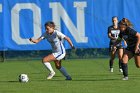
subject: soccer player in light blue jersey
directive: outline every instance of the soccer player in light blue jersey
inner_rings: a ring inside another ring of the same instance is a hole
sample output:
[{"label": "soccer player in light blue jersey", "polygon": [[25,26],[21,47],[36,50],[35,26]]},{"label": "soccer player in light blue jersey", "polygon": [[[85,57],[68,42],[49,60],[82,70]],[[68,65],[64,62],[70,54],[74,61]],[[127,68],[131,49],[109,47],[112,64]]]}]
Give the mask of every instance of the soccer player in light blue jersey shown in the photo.
[{"label": "soccer player in light blue jersey", "polygon": [[55,25],[54,22],[50,22],[52,21],[45,23],[45,26],[46,32],[41,36],[37,39],[32,39],[30,38],[29,40],[34,43],[37,43],[44,39],[48,39],[46,40],[51,44],[52,50],[52,54],[49,55],[43,58],[43,62],[46,67],[50,72],[47,78],[48,79],[52,79],[55,74],[55,73],[50,63],[52,61],[54,61],[56,67],[66,78],[66,80],[72,80],[71,76],[67,73],[66,69],[62,66],[61,65],[61,60],[65,57],[66,53],[64,46],[62,42],[63,39],[67,40],[71,47],[74,48],[73,44],[70,38],[66,36],[59,31],[55,29]]}]

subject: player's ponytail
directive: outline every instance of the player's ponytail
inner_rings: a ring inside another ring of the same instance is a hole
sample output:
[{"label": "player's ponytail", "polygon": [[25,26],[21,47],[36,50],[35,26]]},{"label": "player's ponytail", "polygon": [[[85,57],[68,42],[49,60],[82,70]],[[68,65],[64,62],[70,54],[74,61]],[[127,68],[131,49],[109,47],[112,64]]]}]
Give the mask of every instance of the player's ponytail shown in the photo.
[{"label": "player's ponytail", "polygon": [[128,26],[133,28],[133,24],[130,22],[131,21],[126,18],[124,18],[121,20],[127,24],[127,26]]}]

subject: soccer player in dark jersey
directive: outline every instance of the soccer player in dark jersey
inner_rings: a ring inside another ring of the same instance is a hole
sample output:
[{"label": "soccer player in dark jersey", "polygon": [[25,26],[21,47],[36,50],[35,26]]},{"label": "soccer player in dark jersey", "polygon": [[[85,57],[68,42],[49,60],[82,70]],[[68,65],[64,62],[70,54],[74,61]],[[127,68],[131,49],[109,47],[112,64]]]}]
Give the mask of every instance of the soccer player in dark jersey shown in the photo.
[{"label": "soccer player in dark jersey", "polygon": [[140,34],[136,31],[128,26],[127,23],[126,23],[122,21],[120,23],[119,21],[119,26],[120,32],[119,37],[114,45],[114,46],[118,44],[123,38],[127,43],[127,47],[123,55],[122,59],[122,63],[123,75],[124,75],[123,80],[128,80],[128,68],[127,64],[129,60],[133,57],[134,57],[135,61],[135,63],[136,67],[140,68],[140,45],[139,47],[140,41]]},{"label": "soccer player in dark jersey", "polygon": [[110,53],[110,59],[109,64],[110,68],[110,72],[113,72],[113,65],[116,53],[118,53],[119,63],[119,71],[122,72],[121,62],[123,53],[123,49],[122,44],[121,42],[115,46],[115,48],[112,47],[113,45],[116,41],[120,32],[119,28],[118,27],[118,20],[117,16],[113,16],[115,17],[112,17],[112,24],[114,25],[109,26],[108,29],[108,36],[110,39],[109,49]]}]

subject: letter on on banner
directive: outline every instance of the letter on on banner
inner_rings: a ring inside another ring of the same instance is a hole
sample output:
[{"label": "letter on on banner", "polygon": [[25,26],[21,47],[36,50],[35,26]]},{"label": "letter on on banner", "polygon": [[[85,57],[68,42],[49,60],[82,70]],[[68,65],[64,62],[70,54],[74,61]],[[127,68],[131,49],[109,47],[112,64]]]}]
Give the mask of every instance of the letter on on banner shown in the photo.
[{"label": "letter on on banner", "polygon": [[28,9],[32,11],[33,13],[33,26],[34,32],[33,30],[34,36],[31,38],[36,38],[41,35],[41,26],[40,28],[41,24],[41,11],[40,9],[36,4],[32,3],[18,3],[12,8],[11,13],[11,20],[12,32],[12,36],[13,42],[14,40],[17,44],[21,45],[19,44],[34,44],[32,43],[27,39],[24,39],[20,37],[20,24],[19,26],[20,22],[20,18],[19,20],[20,16],[20,11],[23,9]]},{"label": "letter on on banner", "polygon": [[2,4],[0,4],[0,12],[2,12]]},{"label": "letter on on banner", "polygon": [[60,28],[61,30],[61,21],[60,23],[61,19],[60,21],[61,17],[63,21],[72,35],[76,41],[76,42],[80,43],[84,43],[88,42],[88,39],[85,35],[85,20],[84,9],[87,5],[87,3],[85,2],[74,2],[74,7],[76,7],[77,13],[77,29],[75,26],[72,22],[72,21],[68,15],[65,10],[62,6],[61,3],[57,2],[53,3],[51,3],[50,2],[49,7],[52,8],[53,21],[58,25],[60,26],[59,29],[61,32]]}]

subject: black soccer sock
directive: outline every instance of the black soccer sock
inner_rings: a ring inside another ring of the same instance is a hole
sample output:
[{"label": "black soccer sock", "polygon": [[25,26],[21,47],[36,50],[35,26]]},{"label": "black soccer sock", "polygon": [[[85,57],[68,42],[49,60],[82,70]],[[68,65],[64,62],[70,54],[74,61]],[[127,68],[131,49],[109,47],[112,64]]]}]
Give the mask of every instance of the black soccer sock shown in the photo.
[{"label": "black soccer sock", "polygon": [[109,64],[110,68],[113,68],[113,60],[110,60]]},{"label": "black soccer sock", "polygon": [[128,75],[128,67],[127,63],[120,63],[122,64],[122,68],[124,77],[127,77]]},{"label": "black soccer sock", "polygon": [[119,69],[122,69],[122,64],[121,66],[122,61],[123,60],[119,59]]}]

